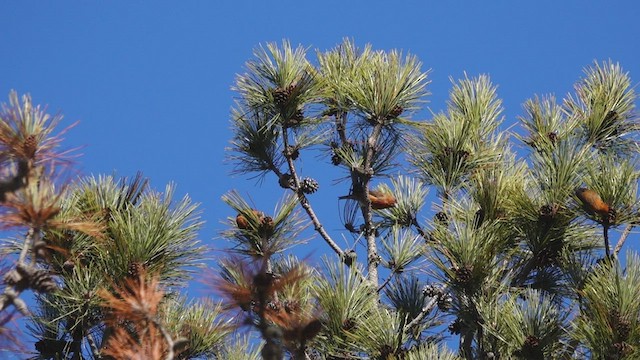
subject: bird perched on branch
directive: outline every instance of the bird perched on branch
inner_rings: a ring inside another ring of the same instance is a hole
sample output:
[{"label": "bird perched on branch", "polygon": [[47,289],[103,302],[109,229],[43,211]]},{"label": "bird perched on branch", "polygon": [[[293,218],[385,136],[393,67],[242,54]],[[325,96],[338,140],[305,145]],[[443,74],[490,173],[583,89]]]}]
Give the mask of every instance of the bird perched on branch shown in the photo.
[{"label": "bird perched on branch", "polygon": [[371,190],[368,196],[371,202],[373,209],[377,210],[395,207],[397,201],[393,194],[380,191],[376,190]]},{"label": "bird perched on branch", "polygon": [[[249,221],[243,214],[239,213],[236,217],[236,224],[239,229],[245,230],[249,228],[250,227],[250,223]],[[259,223],[263,221],[264,215],[261,211],[256,210],[252,210],[253,214],[259,219]]]},{"label": "bird perched on branch", "polygon": [[582,203],[584,210],[591,214],[596,214],[600,215],[603,219],[607,219],[610,213],[611,209],[609,205],[602,200],[598,193],[593,190],[585,188],[577,188],[575,193]]},{"label": "bird perched on branch", "polygon": [[[385,209],[395,207],[397,201],[393,194],[389,192],[382,191],[382,190],[375,189],[369,191],[368,196],[371,203],[372,209],[377,210]],[[359,196],[354,193],[346,196],[342,196],[338,199],[353,199],[361,201],[363,196]]]}]

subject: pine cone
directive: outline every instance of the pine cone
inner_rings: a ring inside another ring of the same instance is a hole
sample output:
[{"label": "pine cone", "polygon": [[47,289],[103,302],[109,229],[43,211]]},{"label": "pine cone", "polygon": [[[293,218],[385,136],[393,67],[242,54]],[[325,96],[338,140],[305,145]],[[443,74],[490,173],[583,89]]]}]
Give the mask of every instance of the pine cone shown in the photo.
[{"label": "pine cone", "polygon": [[34,134],[27,136],[24,140],[22,147],[24,154],[28,159],[33,159],[37,150],[38,144],[38,143],[36,138]]},{"label": "pine cone", "polygon": [[331,159],[331,163],[335,166],[337,166],[341,164],[342,160],[340,156],[334,152],[332,155]]},{"label": "pine cone", "polygon": [[539,221],[545,224],[547,224],[552,221],[555,216],[556,216],[558,209],[558,205],[556,204],[547,204],[540,207],[539,212]]},{"label": "pine cone", "polygon": [[629,344],[623,341],[619,342],[613,343],[613,347],[615,354],[614,356],[607,357],[607,359],[618,359],[629,354],[631,352],[632,348]]},{"label": "pine cone", "polygon": [[631,323],[624,317],[618,312],[620,311],[613,309],[615,310],[611,310],[609,316],[611,325],[617,333],[619,339],[623,340],[627,340],[628,337],[631,330]]},{"label": "pine cone", "polygon": [[391,111],[388,115],[387,119],[389,120],[394,119],[400,116],[404,110],[402,106],[396,105]]},{"label": "pine cone", "polygon": [[292,159],[292,160],[296,160],[299,156],[299,151],[298,147],[289,145],[283,151],[283,155]]},{"label": "pine cone", "polygon": [[283,304],[284,306],[284,308],[287,313],[291,313],[296,312],[300,310],[300,303],[296,300],[285,300]]},{"label": "pine cone", "polygon": [[548,218],[552,217],[556,214],[557,210],[557,205],[554,204],[552,205],[547,204],[540,207],[539,213],[540,217],[544,218]]},{"label": "pine cone", "polygon": [[437,285],[433,284],[427,284],[423,289],[423,294],[428,297],[434,297],[443,295],[442,288]]},{"label": "pine cone", "polygon": [[282,308],[280,302],[276,301],[271,301],[267,303],[267,306],[266,306],[269,311],[276,313],[280,312],[281,308]]},{"label": "pine cone", "polygon": [[279,178],[279,184],[282,188],[289,189],[294,188],[295,186],[295,182],[291,174],[285,173],[286,174],[282,174]]},{"label": "pine cone", "polygon": [[616,331],[620,339],[625,340],[627,340],[631,330],[631,324],[628,320],[621,318],[620,317],[616,326]]},{"label": "pine cone", "polygon": [[611,207],[610,207],[607,213],[606,220],[608,224],[614,224],[616,221],[617,217],[617,213],[615,209]]},{"label": "pine cone", "polygon": [[275,225],[272,217],[268,216],[264,216],[261,220],[261,222],[259,230],[260,235],[264,236],[269,237],[273,235]]},{"label": "pine cone", "polygon": [[318,190],[319,186],[318,182],[315,180],[311,178],[307,177],[302,180],[301,187],[302,192],[306,194],[310,194],[314,193]]},{"label": "pine cone", "polygon": [[127,277],[131,279],[136,279],[136,280],[141,276],[139,275],[145,271],[145,265],[139,262],[135,261],[131,263],[130,263],[128,268],[127,271]]},{"label": "pine cone", "polygon": [[546,134],[548,139],[549,139],[552,145],[554,145],[557,143],[558,137],[557,132],[553,131],[555,132],[550,132]]},{"label": "pine cone", "polygon": [[239,213],[238,213],[235,220],[236,222],[237,227],[240,229],[245,230],[249,228],[249,223],[245,216]]},{"label": "pine cone", "polygon": [[286,88],[282,88],[278,87],[278,88],[272,90],[273,94],[274,102],[277,107],[281,109],[286,106],[292,94],[295,87],[294,85],[291,85]]},{"label": "pine cone", "polygon": [[537,337],[532,335],[528,335],[525,340],[520,350],[514,352],[514,355],[528,359],[542,359],[544,355],[542,350],[540,347],[540,339]]},{"label": "pine cone", "polygon": [[57,285],[47,270],[40,269],[35,271],[34,271],[31,277],[30,282],[30,287],[38,292],[43,293],[48,293],[57,290]]},{"label": "pine cone", "polygon": [[454,151],[450,146],[449,148],[448,146],[443,148],[443,154],[446,158],[447,157],[451,156],[454,152]]},{"label": "pine cone", "polygon": [[451,307],[453,301],[450,295],[448,294],[443,294],[442,296],[438,296],[436,302],[438,309],[444,312],[448,311]]},{"label": "pine cone", "polygon": [[605,124],[606,123],[609,123],[614,121],[618,119],[618,114],[617,112],[612,110],[607,113],[604,119]]},{"label": "pine cone", "polygon": [[473,266],[469,265],[465,265],[465,266],[457,268],[454,269],[455,275],[455,279],[454,281],[458,284],[462,286],[467,286],[470,281],[472,277],[473,273]]},{"label": "pine cone", "polygon": [[445,226],[448,226],[449,224],[449,220],[448,216],[445,212],[439,211],[441,212],[436,213],[434,217],[434,220],[439,223]]},{"label": "pine cone", "polygon": [[346,331],[352,330],[356,325],[356,320],[352,318],[348,318],[344,320],[342,324],[342,329]]}]

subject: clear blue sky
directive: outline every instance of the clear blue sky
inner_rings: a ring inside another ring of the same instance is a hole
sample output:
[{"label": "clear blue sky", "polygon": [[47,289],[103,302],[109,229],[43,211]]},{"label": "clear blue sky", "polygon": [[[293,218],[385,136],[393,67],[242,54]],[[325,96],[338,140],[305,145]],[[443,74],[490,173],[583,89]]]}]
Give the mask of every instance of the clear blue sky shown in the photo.
[{"label": "clear blue sky", "polygon": [[[432,68],[429,107],[435,111],[442,109],[450,88],[449,77],[487,73],[498,86],[498,93],[504,100],[506,123],[513,124],[524,100],[536,94],[554,93],[563,98],[593,59],[619,61],[636,83],[640,80],[640,4],[636,1],[546,1],[252,1],[0,1],[0,101],[5,102],[11,89],[32,94],[35,103],[48,104],[50,112],[64,114],[67,125],[79,119],[80,124],[67,135],[67,147],[86,146],[77,162],[81,173],[131,175],[141,169],[158,190],[171,180],[178,185],[177,194],[188,194],[201,205],[207,222],[200,239],[218,248],[224,243],[213,239],[222,227],[220,221],[232,213],[219,199],[222,194],[234,188],[252,196],[256,203],[269,209],[282,192],[271,176],[259,191],[255,180],[228,176],[231,167],[223,164],[224,149],[231,137],[229,115],[235,94],[229,88],[258,43],[290,39],[292,43],[324,50],[334,47],[345,37],[353,37],[358,44],[372,43],[375,49],[403,49],[419,56],[425,69]],[[337,202],[320,207],[321,216],[337,224]],[[313,177],[315,156],[307,157],[304,169]],[[331,189],[336,194],[347,193],[344,183]]]}]

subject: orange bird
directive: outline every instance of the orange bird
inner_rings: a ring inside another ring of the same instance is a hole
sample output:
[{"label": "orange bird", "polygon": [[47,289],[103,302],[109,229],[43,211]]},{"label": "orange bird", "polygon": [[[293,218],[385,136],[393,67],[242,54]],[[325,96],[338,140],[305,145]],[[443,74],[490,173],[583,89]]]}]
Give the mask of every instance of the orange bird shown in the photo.
[{"label": "orange bird", "polygon": [[[241,229],[245,230],[249,228],[250,224],[248,220],[245,216],[240,213],[236,216],[236,224],[239,229]],[[257,210],[252,210],[253,214],[261,220],[262,220],[263,216],[264,216],[262,212]]]},{"label": "orange bird", "polygon": [[[378,210],[390,208],[395,206],[397,202],[395,197],[390,193],[385,192],[378,190],[370,190],[368,196],[372,206],[372,209]],[[362,198],[355,195],[357,194],[353,194],[345,196],[341,196],[340,199],[354,199],[358,200]]]},{"label": "orange bird", "polygon": [[390,208],[396,206],[396,200],[394,196],[390,193],[385,193],[378,190],[370,190],[368,196],[371,203],[373,209],[377,210]]},{"label": "orange bird", "polygon": [[580,188],[575,191],[576,196],[579,198],[582,203],[584,208],[588,213],[593,214],[597,214],[606,219],[610,211],[610,206],[602,200],[600,196],[594,191],[590,189],[584,188]]}]

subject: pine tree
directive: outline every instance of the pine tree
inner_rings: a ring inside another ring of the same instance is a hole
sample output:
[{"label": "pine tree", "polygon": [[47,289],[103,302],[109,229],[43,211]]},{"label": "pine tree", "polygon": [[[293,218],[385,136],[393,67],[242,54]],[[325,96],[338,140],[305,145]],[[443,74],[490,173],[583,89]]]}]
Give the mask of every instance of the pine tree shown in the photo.
[{"label": "pine tree", "polygon": [[[628,76],[615,62],[594,63],[560,105],[550,94],[526,101],[519,122],[524,131],[518,134],[503,129],[503,110],[497,89],[485,75],[454,80],[446,110],[423,122],[412,118],[427,99],[428,74],[414,56],[357,47],[348,39],[333,50],[318,53],[316,65],[307,60],[304,49],[285,42],[260,48],[235,83],[239,98],[232,116],[233,137],[230,158],[239,174],[274,175],[280,185],[296,198],[316,232],[336,255],[325,257],[325,268],[312,273],[315,284],[307,290],[318,305],[323,328],[307,347],[307,356],[331,359],[369,358],[380,359],[412,358],[443,341],[448,333],[459,339],[458,356],[468,359],[523,358],[632,358],[638,342],[632,336],[637,312],[619,309],[624,296],[634,294],[633,273],[618,264],[618,254],[637,218],[637,120],[634,110],[635,95]],[[318,182],[300,173],[299,165],[310,148],[323,147],[326,161],[340,168],[347,195],[340,198],[343,227],[361,241],[356,249],[342,249],[326,230],[313,207]],[[295,237],[261,236],[255,224],[253,242],[239,239],[237,250],[264,264],[259,270],[276,278],[284,275],[273,270],[286,243],[293,245]],[[232,192],[225,200],[240,214],[249,215],[254,209]],[[283,344],[275,358],[288,351],[292,358],[305,358],[288,348],[285,337],[266,341]],[[432,220],[424,209],[429,189],[436,191]],[[611,229],[625,228],[614,251],[609,250]],[[597,278],[610,286],[625,287],[626,291],[606,289],[590,290]],[[258,311],[246,309],[258,324],[265,316]],[[260,253],[248,250],[272,245],[278,249]],[[230,220],[231,234],[240,229]],[[314,183],[313,191],[306,191],[308,182]]]},{"label": "pine tree", "polygon": [[[505,129],[502,103],[488,75],[468,76],[453,81],[445,110],[420,121],[419,117],[429,94],[429,74],[415,56],[395,51],[381,51],[348,40],[310,60],[305,47],[271,43],[257,49],[233,88],[238,97],[231,115],[233,135],[227,154],[236,174],[259,178],[263,188],[282,190],[282,200],[271,209],[253,204],[234,189],[222,197],[229,214],[221,236],[232,243],[210,283],[220,296],[217,300],[186,299],[178,295],[193,269],[203,265],[205,247],[196,240],[200,221],[197,208],[188,198],[173,200],[171,185],[162,193],[152,190],[141,174],[131,179],[91,177],[58,184],[66,163],[53,127],[59,122],[13,92],[0,117],[0,150],[5,174],[0,186],[3,225],[24,231],[3,246],[7,268],[0,303],[0,339],[11,340],[7,325],[13,309],[29,317],[38,359],[169,359],[521,359],[637,359],[640,344],[639,259],[635,251],[620,254],[638,218],[637,182],[638,120],[633,108],[636,98],[629,75],[610,60],[587,67],[574,92],[558,102],[553,95],[537,95],[524,103],[517,130]],[[295,256],[291,249],[311,238],[322,242],[327,251],[319,268]],[[335,198],[321,197],[327,175],[300,166],[304,160],[324,163],[345,194]],[[19,295],[29,288],[37,293],[36,303],[28,306]],[[336,201],[339,214],[320,213],[318,205]],[[343,235],[353,237],[353,246],[341,247]],[[344,231],[332,231],[334,222],[341,221]],[[259,340],[241,336],[246,329]],[[311,154],[319,148],[320,160]]]}]

